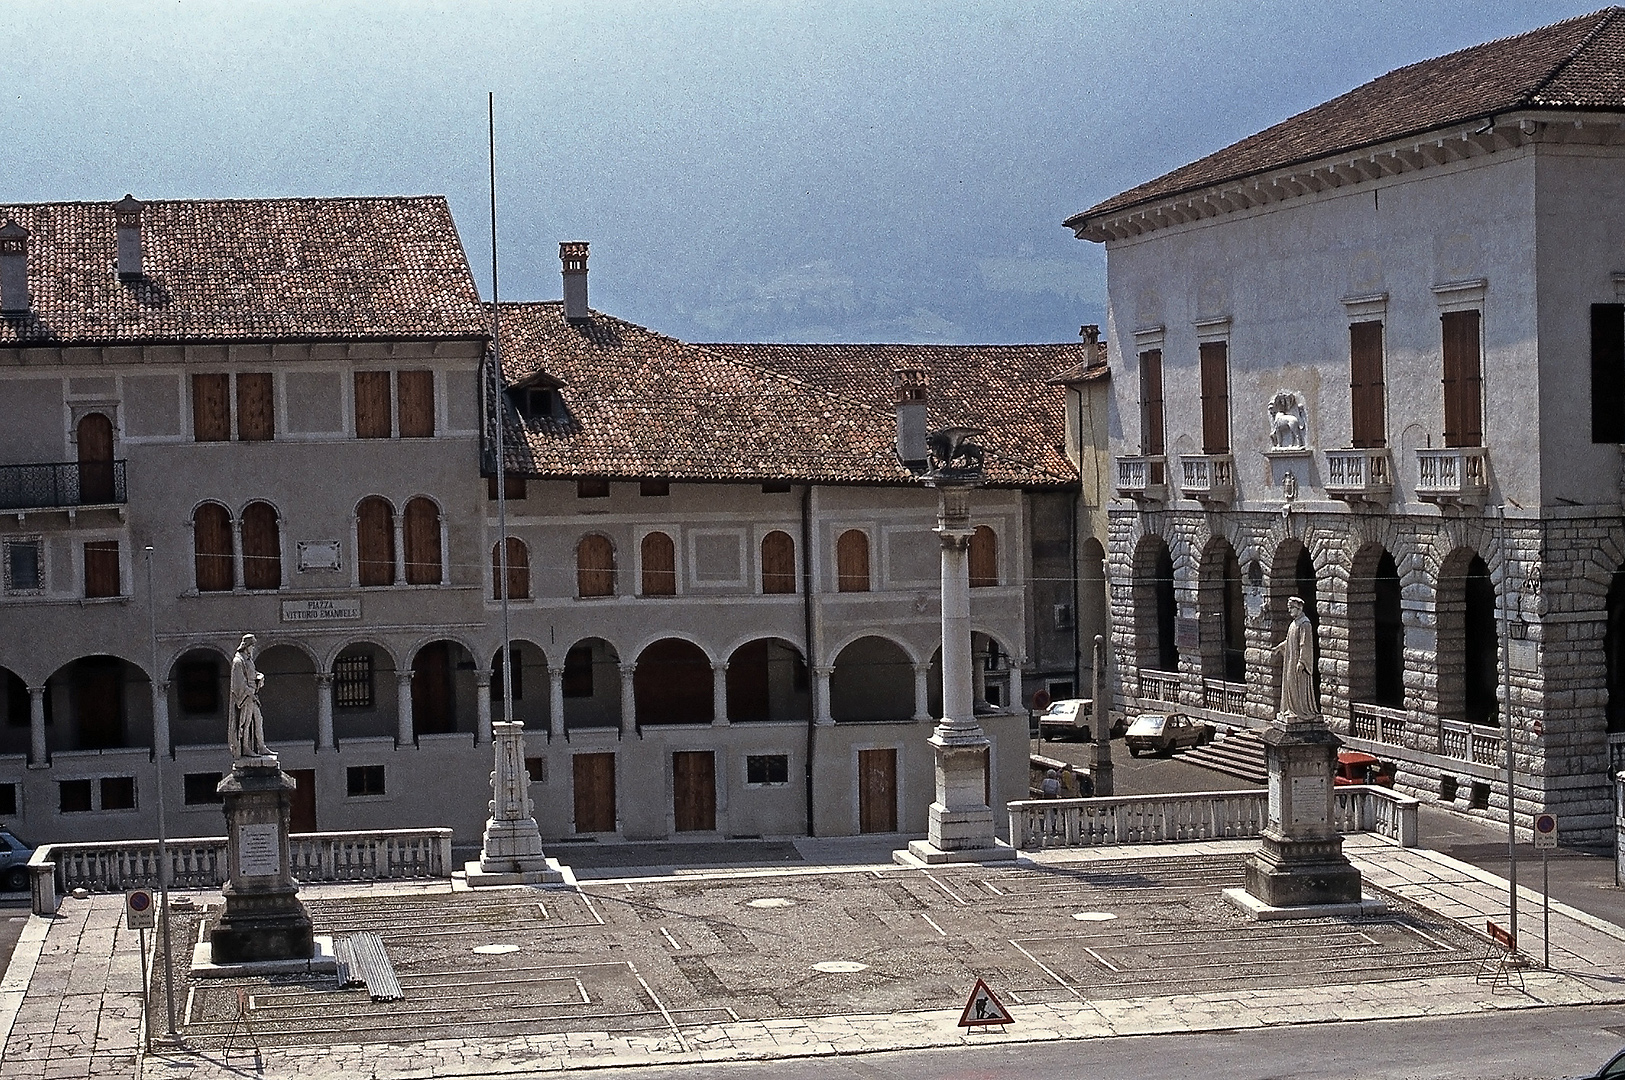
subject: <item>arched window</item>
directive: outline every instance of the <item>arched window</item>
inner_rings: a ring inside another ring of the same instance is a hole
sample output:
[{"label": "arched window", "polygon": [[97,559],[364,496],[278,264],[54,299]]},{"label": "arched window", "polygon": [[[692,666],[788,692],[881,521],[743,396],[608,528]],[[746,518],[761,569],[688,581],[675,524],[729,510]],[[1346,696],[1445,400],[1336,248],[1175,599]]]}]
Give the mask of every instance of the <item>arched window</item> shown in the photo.
[{"label": "arched window", "polygon": [[863,530],[853,529],[842,533],[837,542],[837,580],[839,592],[870,592],[870,565],[868,536]]},{"label": "arched window", "polygon": [[998,585],[998,560],[997,537],[993,530],[985,525],[979,525],[975,530],[968,543],[969,587],[992,587]]},{"label": "arched window", "polygon": [[641,596],[672,596],[676,594],[676,579],[673,541],[669,535],[657,531],[646,534],[641,543]]},{"label": "arched window", "polygon": [[578,582],[578,595],[583,597],[615,596],[615,582],[616,572],[614,548],[610,540],[601,534],[589,534],[579,542],[577,552]]},{"label": "arched window", "polygon": [[431,499],[419,496],[409,501],[405,509],[404,534],[406,576],[408,584],[442,584],[442,572],[440,522],[438,509]]},{"label": "arched window", "polygon": [[89,413],[80,420],[77,430],[77,443],[79,478],[79,503],[84,504],[110,503],[115,500],[113,431],[110,419],[102,413]]},{"label": "arched window", "polygon": [[1374,669],[1374,703],[1385,707],[1404,708],[1404,630],[1401,601],[1402,590],[1396,564],[1392,555],[1383,551],[1375,574],[1373,614],[1375,646]]},{"label": "arched window", "polygon": [[395,578],[394,516],[392,506],[384,499],[374,496],[363,500],[357,510],[357,557],[359,584],[364,587],[393,585]]},{"label": "arched window", "polygon": [[[509,599],[528,599],[530,595],[530,579],[527,546],[517,537],[509,537],[507,541],[507,591]],[[502,587],[501,550],[500,545],[493,545],[492,560],[493,599],[502,600]]]},{"label": "arched window", "polygon": [[244,510],[242,518],[243,571],[244,587],[251,590],[274,590],[281,587],[281,551],[278,519],[275,509],[266,502],[250,503]]},{"label": "arched window", "polygon": [[1464,627],[1465,677],[1464,692],[1465,718],[1469,723],[1493,725],[1497,723],[1498,648],[1496,620],[1496,593],[1486,562],[1475,554],[1468,568],[1465,583],[1465,623]]},{"label": "arched window", "polygon": [[198,591],[231,591],[234,581],[234,547],[230,515],[225,507],[215,503],[204,503],[195,510],[193,518],[196,585]]},{"label": "arched window", "polygon": [[762,539],[761,554],[762,591],[765,594],[792,594],[796,592],[795,544],[790,535],[782,531],[772,531]]}]

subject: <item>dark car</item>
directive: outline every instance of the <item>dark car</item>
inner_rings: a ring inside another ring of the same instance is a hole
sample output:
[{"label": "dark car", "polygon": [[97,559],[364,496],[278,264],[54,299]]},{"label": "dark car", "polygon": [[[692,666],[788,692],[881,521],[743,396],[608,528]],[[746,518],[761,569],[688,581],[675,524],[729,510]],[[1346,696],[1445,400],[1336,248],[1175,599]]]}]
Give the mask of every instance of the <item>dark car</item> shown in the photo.
[{"label": "dark car", "polygon": [[1124,735],[1131,756],[1137,757],[1145,750],[1169,756],[1178,749],[1203,745],[1212,740],[1215,731],[1211,724],[1194,720],[1181,714],[1164,714],[1146,713],[1137,718]]},{"label": "dark car", "polygon": [[0,827],[0,882],[6,891],[26,891],[30,886],[27,864],[32,856],[34,849],[19,839],[7,829]]}]

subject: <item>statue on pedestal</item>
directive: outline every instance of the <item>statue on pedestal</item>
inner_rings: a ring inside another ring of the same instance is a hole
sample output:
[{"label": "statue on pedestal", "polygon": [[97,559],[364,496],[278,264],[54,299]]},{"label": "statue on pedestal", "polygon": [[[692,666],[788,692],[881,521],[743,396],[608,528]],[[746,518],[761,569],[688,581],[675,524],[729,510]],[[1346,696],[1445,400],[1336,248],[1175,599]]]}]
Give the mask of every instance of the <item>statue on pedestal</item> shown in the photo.
[{"label": "statue on pedestal", "polygon": [[1304,610],[1304,600],[1293,595],[1288,601],[1291,618],[1284,640],[1272,650],[1283,655],[1280,702],[1277,720],[1286,723],[1298,723],[1319,720],[1321,716],[1314,684],[1315,656],[1315,635],[1313,625]]},{"label": "statue on pedestal", "polygon": [[240,761],[276,764],[277,757],[264,743],[263,720],[257,696],[264,683],[264,675],[257,672],[254,662],[254,648],[256,640],[253,634],[245,634],[234,655],[231,666],[227,737],[234,764]]}]

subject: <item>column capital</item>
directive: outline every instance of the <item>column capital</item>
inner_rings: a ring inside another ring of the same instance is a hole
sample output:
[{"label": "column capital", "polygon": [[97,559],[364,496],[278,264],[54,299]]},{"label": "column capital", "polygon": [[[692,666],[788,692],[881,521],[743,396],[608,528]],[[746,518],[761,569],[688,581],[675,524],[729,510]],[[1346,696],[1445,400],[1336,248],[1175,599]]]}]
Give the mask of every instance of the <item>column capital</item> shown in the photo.
[{"label": "column capital", "polygon": [[546,670],[550,683],[557,683],[562,684],[564,673],[562,667],[549,666]]},{"label": "column capital", "polygon": [[833,665],[815,665],[810,669],[814,675],[821,678],[829,678],[833,673],[834,669]]},{"label": "column capital", "polygon": [[316,682],[319,687],[330,687],[334,680],[334,675],[330,672],[315,672],[314,677]]},{"label": "column capital", "polygon": [[729,661],[725,660],[719,661],[711,661],[711,667],[714,672],[726,672],[729,667]]},{"label": "column capital", "polygon": [[474,676],[477,688],[489,688],[494,676],[494,672],[489,669],[476,669]]},{"label": "column capital", "polygon": [[410,684],[415,674],[412,670],[396,671],[396,678],[397,684]]}]

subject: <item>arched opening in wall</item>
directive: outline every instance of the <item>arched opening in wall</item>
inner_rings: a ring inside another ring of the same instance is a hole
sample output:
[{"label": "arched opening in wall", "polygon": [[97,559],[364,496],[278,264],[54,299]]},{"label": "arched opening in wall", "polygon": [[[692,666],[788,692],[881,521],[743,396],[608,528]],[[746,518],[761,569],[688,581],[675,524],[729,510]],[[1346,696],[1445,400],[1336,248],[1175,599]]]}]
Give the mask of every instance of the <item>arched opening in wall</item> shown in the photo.
[{"label": "arched opening in wall", "polygon": [[417,651],[412,663],[412,704],[413,730],[416,735],[474,733],[476,723],[475,664],[472,656],[462,644],[449,640],[438,640],[425,645]]},{"label": "arched opening in wall", "polygon": [[[507,565],[508,599],[513,600],[529,599],[531,595],[528,549],[522,540],[516,537],[508,537],[507,543],[506,561]],[[500,544],[492,547],[492,567],[493,599],[501,601],[502,597],[502,550]]]},{"label": "arched opening in wall", "polygon": [[1104,548],[1097,539],[1091,537],[1084,540],[1080,548],[1078,597],[1079,609],[1076,613],[1079,646],[1082,652],[1083,683],[1078,692],[1086,697],[1092,684],[1094,638],[1098,635],[1110,637],[1109,606]]},{"label": "arched opening in wall", "polygon": [[1373,621],[1375,644],[1374,671],[1375,687],[1374,704],[1397,709],[1404,707],[1404,660],[1405,638],[1402,607],[1402,589],[1396,563],[1392,555],[1384,549],[1376,569]]},{"label": "arched opening in wall", "polygon": [[442,561],[441,526],[439,511],[435,503],[426,497],[418,496],[407,502],[404,517],[405,568],[407,583],[415,585],[437,585],[443,583]]},{"label": "arched opening in wall", "polygon": [[196,507],[193,518],[195,581],[198,592],[231,591],[234,583],[234,546],[231,519],[227,508],[217,503],[207,502]]},{"label": "arched opening in wall", "polygon": [[657,641],[646,647],[637,659],[633,679],[637,725],[641,727],[669,724],[711,724],[715,717],[715,702],[713,668],[705,653],[694,643],[683,639],[670,638]]},{"label": "arched opening in wall", "polygon": [[1488,726],[1497,723],[1496,693],[1498,677],[1496,594],[1485,561],[1471,548],[1458,548],[1441,563],[1436,598],[1437,649],[1439,716]]},{"label": "arched opening in wall", "polygon": [[102,413],[88,413],[81,418],[76,429],[79,489],[79,503],[88,505],[111,503],[116,499],[113,429],[110,419]]},{"label": "arched opening in wall", "polygon": [[[1008,648],[994,637],[979,631],[972,631],[972,706],[975,712],[984,713],[1018,705],[1019,687],[1012,685],[1012,668]],[[943,718],[944,704],[942,652],[940,645],[933,653],[927,679],[927,711],[934,718]]]},{"label": "arched opening in wall", "polygon": [[151,747],[152,705],[150,680],[142,669],[118,657],[95,655],[76,659],[58,669],[47,681],[48,708],[47,747],[49,752]]},{"label": "arched opening in wall", "polygon": [[1178,654],[1176,632],[1177,606],[1174,585],[1174,567],[1167,544],[1157,535],[1143,537],[1135,551],[1133,589],[1134,624],[1138,666],[1147,669],[1174,672],[1178,670]]},{"label": "arched opening in wall", "polygon": [[1606,730],[1610,733],[1625,733],[1625,569],[1614,573],[1606,599],[1606,625],[1604,637],[1605,675],[1607,693],[1606,716]]},{"label": "arched opening in wall", "polygon": [[998,543],[996,534],[988,525],[978,525],[968,541],[969,584],[970,588],[993,587],[999,585],[998,560]]},{"label": "arched opening in wall", "polygon": [[670,536],[664,532],[654,531],[645,535],[640,546],[640,596],[676,596],[675,546]]},{"label": "arched opening in wall", "polygon": [[564,724],[567,730],[582,728],[622,727],[622,683],[618,653],[610,643],[600,638],[588,638],[577,642],[567,650],[563,666],[562,683]]},{"label": "arched opening in wall", "polygon": [[858,529],[850,529],[841,534],[837,542],[837,586],[839,592],[867,592],[871,589],[869,540],[865,532]]},{"label": "arched opening in wall", "polygon": [[577,548],[577,559],[578,597],[605,597],[615,595],[616,564],[614,547],[609,538],[600,534],[588,534],[579,541]]},{"label": "arched opening in wall", "polygon": [[341,741],[346,738],[393,737],[398,729],[398,681],[394,661],[387,650],[372,642],[358,642],[347,645],[334,660],[331,675],[335,736]]},{"label": "arched opening in wall", "polygon": [[1351,561],[1348,588],[1348,653],[1350,700],[1396,709],[1404,707],[1404,629],[1402,619],[1400,583],[1395,559],[1381,544],[1365,544]]},{"label": "arched opening in wall", "polygon": [[893,641],[876,636],[865,636],[847,645],[837,656],[830,681],[831,713],[836,722],[904,721],[912,719],[914,711],[914,666],[905,651]]},{"label": "arched opening in wall", "polygon": [[[1270,562],[1268,589],[1268,607],[1270,619],[1270,646],[1275,646],[1285,640],[1287,630],[1292,620],[1289,601],[1294,595],[1303,600],[1305,613],[1316,630],[1315,641],[1314,685],[1316,700],[1320,700],[1320,654],[1318,600],[1316,580],[1312,559],[1301,541],[1287,538],[1278,545]],[[1277,654],[1270,660],[1272,705],[1279,701],[1281,657]]]},{"label": "arched opening in wall", "polygon": [[279,644],[262,648],[256,658],[256,668],[266,679],[260,695],[260,703],[266,741],[275,748],[280,744],[302,744],[313,746],[317,738],[318,691],[315,664],[307,653],[292,644]]},{"label": "arched opening in wall", "polygon": [[1294,569],[1294,579],[1296,594],[1304,601],[1304,610],[1314,631],[1315,649],[1315,662],[1313,672],[1313,685],[1317,704],[1321,697],[1321,676],[1318,597],[1317,579],[1311,556],[1306,548],[1300,547]]},{"label": "arched opening in wall", "polygon": [[1201,643],[1202,670],[1204,678],[1240,683],[1245,681],[1245,614],[1239,558],[1231,544],[1223,538],[1213,538],[1203,552],[1197,605],[1202,614]]},{"label": "arched opening in wall", "polygon": [[730,722],[781,721],[807,722],[811,714],[812,702],[808,670],[800,651],[789,642],[776,638],[762,638],[743,644],[730,656],[726,677],[728,718]]},{"label": "arched opening in wall", "polygon": [[395,583],[395,558],[394,511],[389,502],[380,497],[372,496],[363,500],[357,507],[357,568],[359,584],[364,587],[390,586]]},{"label": "arched opening in wall", "polygon": [[229,713],[229,684],[230,658],[214,648],[197,648],[188,651],[176,659],[169,671],[169,708],[171,739],[177,746],[221,746],[227,744],[227,717]]},{"label": "arched opening in wall", "polygon": [[1498,724],[1497,690],[1498,686],[1498,650],[1495,590],[1486,562],[1476,555],[1468,567],[1465,584],[1466,623],[1464,636],[1465,658],[1465,717],[1470,723],[1492,725]]},{"label": "arched opening in wall", "polygon": [[254,502],[244,508],[242,520],[243,574],[245,588],[251,590],[277,590],[281,584],[281,553],[279,524],[276,509],[266,502]]},{"label": "arched opening in wall", "polygon": [[794,540],[788,533],[775,529],[762,538],[761,549],[762,593],[767,594],[792,594],[796,592],[796,576],[797,572]]},{"label": "arched opening in wall", "polygon": [[[511,716],[514,721],[522,722],[528,730],[551,731],[552,727],[551,685],[546,656],[538,646],[527,640],[513,640],[510,644],[512,693]],[[490,691],[493,720],[503,720],[504,670],[502,650],[498,649],[491,657],[491,676]]]},{"label": "arched opening in wall", "polygon": [[31,746],[31,717],[32,701],[25,681],[9,669],[0,666],[0,754],[28,754]]}]

